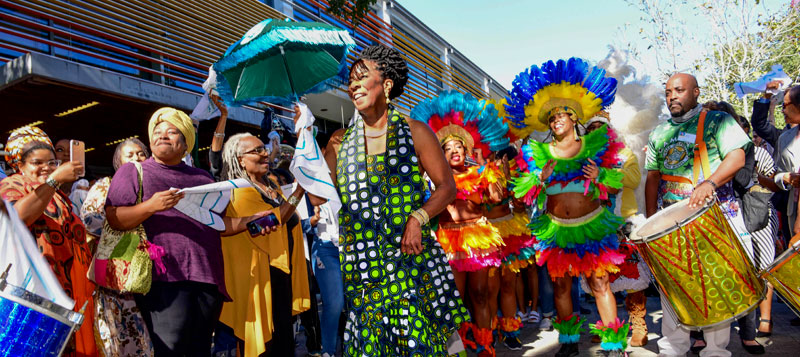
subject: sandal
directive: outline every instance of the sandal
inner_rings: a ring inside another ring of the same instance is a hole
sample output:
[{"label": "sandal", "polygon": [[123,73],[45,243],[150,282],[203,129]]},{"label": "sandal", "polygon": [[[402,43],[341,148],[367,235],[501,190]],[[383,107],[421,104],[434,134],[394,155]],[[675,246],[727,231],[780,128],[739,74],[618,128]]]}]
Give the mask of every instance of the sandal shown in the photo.
[{"label": "sandal", "polygon": [[536,311],[530,311],[528,315],[527,316],[527,322],[533,324],[539,324],[541,319],[540,314]]},{"label": "sandal", "polygon": [[769,331],[765,331],[757,330],[756,338],[757,337],[768,337],[772,335],[773,324],[771,320],[769,319],[762,319],[764,318],[760,319],[760,323],[768,323],[769,327]]}]

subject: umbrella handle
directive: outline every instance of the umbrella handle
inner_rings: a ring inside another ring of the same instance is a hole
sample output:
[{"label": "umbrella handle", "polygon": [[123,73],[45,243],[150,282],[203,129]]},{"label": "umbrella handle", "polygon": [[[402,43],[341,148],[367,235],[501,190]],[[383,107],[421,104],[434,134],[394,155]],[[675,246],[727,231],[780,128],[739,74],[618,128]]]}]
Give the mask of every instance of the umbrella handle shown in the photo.
[{"label": "umbrella handle", "polygon": [[285,56],[285,52],[283,46],[279,46],[285,69],[287,74],[287,78],[289,83],[296,102],[299,101],[294,85],[290,71],[289,69],[287,60]]}]

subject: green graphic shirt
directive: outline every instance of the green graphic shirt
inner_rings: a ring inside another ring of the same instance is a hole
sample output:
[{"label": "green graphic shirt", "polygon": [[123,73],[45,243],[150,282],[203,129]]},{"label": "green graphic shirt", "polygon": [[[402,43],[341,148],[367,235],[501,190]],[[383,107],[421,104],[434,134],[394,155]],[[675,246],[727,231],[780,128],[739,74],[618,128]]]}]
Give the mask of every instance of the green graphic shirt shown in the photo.
[{"label": "green graphic shirt", "polygon": [[[645,164],[645,170],[659,171],[663,175],[673,175],[693,180],[694,148],[699,114],[683,123],[676,123],[671,119],[662,123],[650,133]],[[743,131],[734,118],[726,113],[717,111],[709,111],[705,118],[703,139],[707,147],[710,170],[715,172],[726,155],[736,149],[745,148],[752,144],[747,134]],[[701,172],[701,177],[708,176],[712,173],[705,173]]]}]

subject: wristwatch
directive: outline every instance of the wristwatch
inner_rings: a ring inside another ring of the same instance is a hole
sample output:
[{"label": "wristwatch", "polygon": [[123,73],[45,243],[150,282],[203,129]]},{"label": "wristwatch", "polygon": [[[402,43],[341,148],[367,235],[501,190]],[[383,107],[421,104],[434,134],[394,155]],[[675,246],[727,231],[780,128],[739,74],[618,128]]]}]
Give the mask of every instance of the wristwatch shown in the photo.
[{"label": "wristwatch", "polygon": [[45,182],[46,185],[50,186],[56,190],[58,190],[61,184],[56,181],[52,176],[49,176]]}]

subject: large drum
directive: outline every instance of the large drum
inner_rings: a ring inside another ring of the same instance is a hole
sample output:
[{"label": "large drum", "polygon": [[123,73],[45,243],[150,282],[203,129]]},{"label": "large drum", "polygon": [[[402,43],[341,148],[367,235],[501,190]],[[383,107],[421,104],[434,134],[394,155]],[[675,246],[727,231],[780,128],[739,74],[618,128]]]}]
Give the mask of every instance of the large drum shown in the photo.
[{"label": "large drum", "polygon": [[764,295],[766,285],[759,278],[751,261],[717,203],[702,208],[690,209],[687,198],[667,208],[650,217],[644,224],[633,232],[631,239],[637,246],[642,257],[650,268],[658,288],[671,307],[678,323],[686,328],[697,330],[721,324],[744,315],[757,306]]},{"label": "large drum", "polygon": [[66,345],[70,336],[80,325],[83,319],[82,314],[64,308],[30,292],[2,281],[0,285],[0,356],[59,356]]},{"label": "large drum", "polygon": [[797,315],[800,316],[800,255],[797,254],[800,252],[800,241],[798,241],[776,258],[771,265],[761,272],[761,276],[773,285],[774,289],[787,301]]}]

